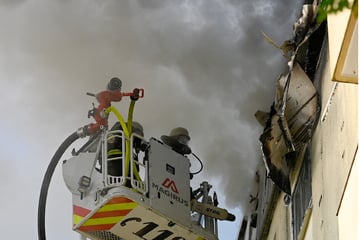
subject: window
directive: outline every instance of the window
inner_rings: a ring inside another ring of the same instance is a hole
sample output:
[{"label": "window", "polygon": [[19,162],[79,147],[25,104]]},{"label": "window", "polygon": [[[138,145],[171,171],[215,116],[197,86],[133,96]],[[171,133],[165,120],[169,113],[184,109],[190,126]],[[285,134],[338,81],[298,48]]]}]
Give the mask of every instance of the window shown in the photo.
[{"label": "window", "polygon": [[299,234],[303,225],[307,210],[311,207],[312,191],[311,182],[311,163],[310,152],[308,147],[305,152],[303,162],[299,174],[292,198],[292,217],[293,233],[294,239],[298,239]]}]

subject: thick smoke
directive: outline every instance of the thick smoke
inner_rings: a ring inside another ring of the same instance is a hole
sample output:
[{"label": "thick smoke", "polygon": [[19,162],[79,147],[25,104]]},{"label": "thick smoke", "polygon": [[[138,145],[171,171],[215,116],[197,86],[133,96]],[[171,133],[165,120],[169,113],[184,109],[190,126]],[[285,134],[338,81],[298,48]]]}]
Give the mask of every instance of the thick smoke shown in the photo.
[{"label": "thick smoke", "polygon": [[[201,175],[196,176],[194,182],[208,180],[216,185],[222,206],[243,209],[246,205],[255,175],[255,169],[260,160],[258,138],[262,129],[253,116],[257,109],[268,110],[274,97],[275,80],[287,64],[279,51],[268,44],[261,35],[262,30],[279,43],[291,37],[291,27],[297,16],[300,4],[281,0],[226,1],[206,0],[162,1],[158,0],[120,1],[87,1],[83,0],[47,1],[42,0],[14,1],[1,0],[0,5],[0,63],[2,124],[8,126],[4,131],[6,136],[0,149],[0,162],[15,174],[10,174],[2,168],[0,178],[3,183],[8,182],[13,187],[5,189],[13,196],[20,197],[20,192],[11,192],[21,186],[18,176],[22,176],[24,182],[36,182],[31,198],[32,208],[36,205],[42,176],[51,157],[62,140],[75,130],[91,121],[86,116],[93,100],[86,96],[85,92],[97,92],[104,88],[111,77],[116,76],[123,80],[123,91],[130,91],[135,87],[145,87],[145,98],[138,101],[135,111],[135,119],[143,124],[146,137],[158,137],[169,132],[173,127],[182,126],[189,129],[191,137],[190,147],[203,160],[205,167]],[[128,100],[124,98],[123,103],[115,104],[126,112]],[[36,209],[30,211],[34,221]],[[59,180],[58,188],[62,188],[64,183]],[[68,206],[71,202],[62,202]],[[11,175],[17,176],[14,180]]]}]

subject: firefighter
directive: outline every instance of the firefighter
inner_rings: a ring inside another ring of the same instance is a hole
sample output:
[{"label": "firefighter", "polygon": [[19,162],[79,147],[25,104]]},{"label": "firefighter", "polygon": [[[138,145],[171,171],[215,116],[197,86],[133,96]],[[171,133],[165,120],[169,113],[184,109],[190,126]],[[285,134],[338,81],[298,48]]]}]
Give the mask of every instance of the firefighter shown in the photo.
[{"label": "firefighter", "polygon": [[[173,129],[172,129],[169,136],[165,135],[161,135],[161,140],[167,145],[169,146],[175,151],[180,154],[185,156],[186,155],[193,153],[191,149],[188,145],[189,140],[190,142],[190,137],[187,129],[182,127],[178,127]],[[194,199],[195,198],[195,194],[193,192],[192,187],[190,187],[190,199]],[[191,181],[192,177],[193,179],[193,174],[191,172],[189,176]]]},{"label": "firefighter", "polygon": [[190,137],[187,129],[182,127],[179,127],[172,129],[169,136],[165,135],[161,136],[161,140],[175,151],[182,155],[191,154],[191,149],[188,145],[189,140],[190,142]]},{"label": "firefighter", "polygon": [[[109,161],[108,162],[108,174],[114,176],[122,176],[122,168],[125,155],[122,151],[122,136],[120,132],[115,132],[108,135],[107,141],[107,155],[108,159],[114,159]],[[137,160],[138,153],[143,149],[142,139],[135,137],[133,143],[134,155],[134,159]],[[143,129],[142,125],[137,122],[132,122],[132,133],[136,133],[138,135],[142,137],[144,136]],[[110,130],[111,131],[122,130],[121,124],[117,121]]]}]

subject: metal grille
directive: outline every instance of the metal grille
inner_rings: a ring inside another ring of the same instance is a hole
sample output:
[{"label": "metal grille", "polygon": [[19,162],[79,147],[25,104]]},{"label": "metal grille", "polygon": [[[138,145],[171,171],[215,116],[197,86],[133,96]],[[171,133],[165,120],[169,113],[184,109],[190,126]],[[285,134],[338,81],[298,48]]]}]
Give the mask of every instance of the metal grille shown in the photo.
[{"label": "metal grille", "polygon": [[108,175],[107,178],[107,185],[110,186],[115,185],[113,186],[118,186],[123,185],[124,181],[125,183],[125,178],[123,177],[119,177]]},{"label": "metal grille", "polygon": [[88,234],[96,238],[96,239],[107,240],[123,240],[123,239],[108,231],[92,231],[94,232],[89,232]]}]

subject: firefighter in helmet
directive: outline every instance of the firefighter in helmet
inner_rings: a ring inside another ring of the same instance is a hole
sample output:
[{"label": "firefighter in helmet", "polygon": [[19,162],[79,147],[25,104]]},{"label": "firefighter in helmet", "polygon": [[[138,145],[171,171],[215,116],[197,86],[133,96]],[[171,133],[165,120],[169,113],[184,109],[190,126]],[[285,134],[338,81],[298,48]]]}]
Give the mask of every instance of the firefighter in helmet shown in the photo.
[{"label": "firefighter in helmet", "polygon": [[189,140],[190,142],[190,137],[187,129],[182,127],[179,127],[172,129],[169,136],[165,135],[161,136],[161,140],[175,151],[182,155],[191,154],[191,149],[188,145]]},{"label": "firefighter in helmet", "polygon": [[[123,154],[122,143],[123,136],[120,131],[122,130],[121,124],[117,121],[110,130],[110,133],[107,139],[107,155],[108,159],[112,159],[108,163],[108,174],[114,176],[122,176],[122,168],[125,154]],[[143,145],[142,141],[139,137],[135,137],[132,144],[133,144],[134,153],[133,154],[135,160],[137,160],[138,153],[143,149],[142,145]],[[132,132],[142,137],[144,136],[143,128],[140,123],[134,121],[132,124]]]}]

